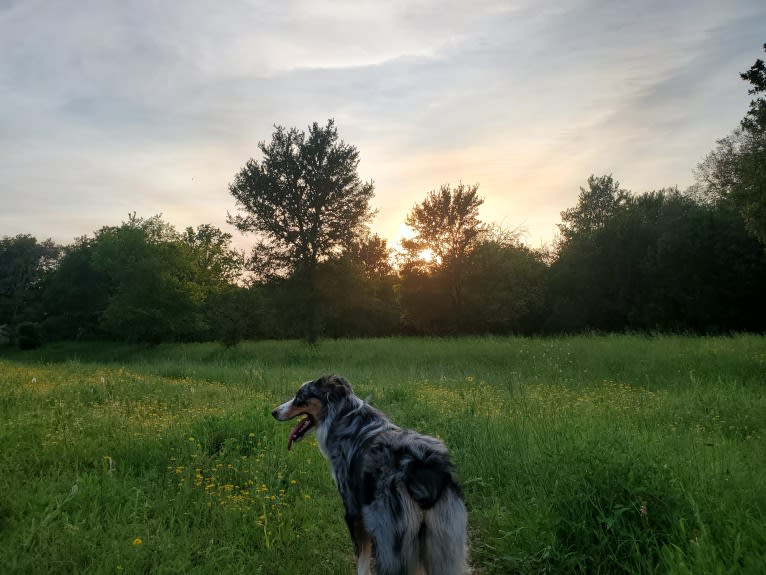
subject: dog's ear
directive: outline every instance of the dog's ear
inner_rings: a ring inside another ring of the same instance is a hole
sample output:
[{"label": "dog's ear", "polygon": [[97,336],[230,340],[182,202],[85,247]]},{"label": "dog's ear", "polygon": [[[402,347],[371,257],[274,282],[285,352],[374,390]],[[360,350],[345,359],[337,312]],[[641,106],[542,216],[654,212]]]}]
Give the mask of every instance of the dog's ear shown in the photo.
[{"label": "dog's ear", "polygon": [[322,395],[332,400],[339,400],[349,396],[353,393],[351,386],[343,377],[333,375],[322,378],[315,383],[317,383],[317,387]]}]

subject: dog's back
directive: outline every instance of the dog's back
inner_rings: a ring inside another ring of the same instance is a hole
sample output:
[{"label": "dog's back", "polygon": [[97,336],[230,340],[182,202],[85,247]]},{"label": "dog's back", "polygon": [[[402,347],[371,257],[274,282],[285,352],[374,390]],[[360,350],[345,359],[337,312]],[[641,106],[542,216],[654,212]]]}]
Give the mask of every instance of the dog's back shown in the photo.
[{"label": "dog's back", "polygon": [[453,469],[444,445],[433,438],[418,435],[412,432],[402,431],[399,440],[391,443],[393,458],[391,469],[399,469],[388,476],[381,474],[376,495],[364,512],[364,522],[376,542],[385,537],[394,538],[388,545],[376,545],[378,574],[417,574],[419,565],[426,574],[461,575],[467,572],[466,553],[466,531],[467,515],[460,488],[453,474]]},{"label": "dog's back", "polygon": [[379,575],[407,575],[425,572],[430,575],[464,575],[468,570],[466,556],[466,533],[467,515],[458,481],[446,448],[442,442],[434,438],[396,427],[375,410],[366,406],[358,422],[371,417],[366,426],[368,433],[347,455],[351,454],[347,470],[342,470],[336,480],[348,512],[358,507],[365,527],[374,542],[377,571]]}]

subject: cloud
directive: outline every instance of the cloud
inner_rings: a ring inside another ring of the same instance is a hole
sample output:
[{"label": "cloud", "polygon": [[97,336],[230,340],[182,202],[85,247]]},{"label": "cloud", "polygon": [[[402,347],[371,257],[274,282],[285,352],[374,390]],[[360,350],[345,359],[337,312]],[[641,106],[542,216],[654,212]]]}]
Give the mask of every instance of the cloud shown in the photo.
[{"label": "cloud", "polygon": [[582,0],[565,3],[521,1],[442,2],[432,1],[255,2],[111,3],[83,0],[74,4],[31,0],[0,3],[0,173],[3,183],[0,234],[26,231],[64,241],[120,219],[133,209],[146,216],[161,212],[178,227],[209,222],[225,227],[225,211],[233,209],[226,185],[277,124],[302,128],[334,116],[343,139],[360,148],[362,177],[376,180],[379,214],[374,227],[393,237],[411,206],[442,183],[479,182],[486,197],[484,217],[514,226],[527,223],[532,243],[551,237],[560,211],[571,206],[589,174],[612,173],[634,191],[690,182],[692,166],[743,116],[748,97],[737,76],[759,56],[766,10],[759,1],[642,3]]}]

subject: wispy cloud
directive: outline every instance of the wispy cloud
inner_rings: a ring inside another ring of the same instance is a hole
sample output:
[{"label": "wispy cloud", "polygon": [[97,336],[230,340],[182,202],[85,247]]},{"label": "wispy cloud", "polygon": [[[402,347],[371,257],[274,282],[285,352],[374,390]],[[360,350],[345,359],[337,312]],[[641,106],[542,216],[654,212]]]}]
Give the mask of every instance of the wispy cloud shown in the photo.
[{"label": "wispy cloud", "polygon": [[484,218],[528,227],[532,241],[550,239],[560,211],[571,205],[589,174],[609,172],[636,191],[690,182],[692,166],[742,118],[748,97],[737,76],[760,55],[766,12],[761,1],[711,2],[509,2],[359,2],[186,2],[182,3],[10,1],[0,1],[0,197],[0,234],[28,232],[64,241],[118,221],[134,209],[144,216],[160,212],[178,226],[209,222],[224,226],[225,212],[233,208],[226,185],[277,124],[302,127],[334,116],[344,139],[360,148],[362,176],[377,181],[378,231],[392,237],[414,203],[444,182],[479,182],[486,200]]}]

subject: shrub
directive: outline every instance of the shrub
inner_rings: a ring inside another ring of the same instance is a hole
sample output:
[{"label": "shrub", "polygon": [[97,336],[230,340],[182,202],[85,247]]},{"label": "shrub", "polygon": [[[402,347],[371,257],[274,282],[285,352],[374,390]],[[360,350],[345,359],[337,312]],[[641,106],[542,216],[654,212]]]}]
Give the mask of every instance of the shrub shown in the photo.
[{"label": "shrub", "polygon": [[17,330],[17,344],[19,349],[24,350],[29,350],[39,348],[42,344],[42,339],[39,324],[31,322],[25,322],[18,325]]}]

